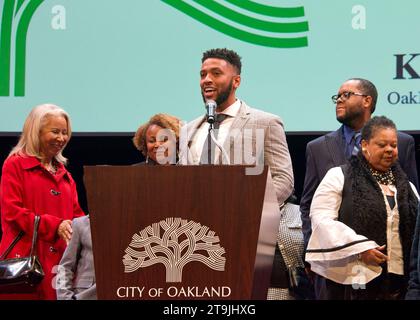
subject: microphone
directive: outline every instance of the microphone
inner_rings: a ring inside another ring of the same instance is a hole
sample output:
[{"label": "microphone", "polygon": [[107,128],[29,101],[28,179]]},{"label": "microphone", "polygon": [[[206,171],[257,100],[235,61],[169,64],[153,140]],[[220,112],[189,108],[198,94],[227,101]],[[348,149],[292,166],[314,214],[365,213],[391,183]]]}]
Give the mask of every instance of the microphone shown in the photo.
[{"label": "microphone", "polygon": [[208,123],[213,124],[215,121],[215,112],[217,107],[217,103],[213,100],[207,100],[205,106],[207,111],[206,118]]}]

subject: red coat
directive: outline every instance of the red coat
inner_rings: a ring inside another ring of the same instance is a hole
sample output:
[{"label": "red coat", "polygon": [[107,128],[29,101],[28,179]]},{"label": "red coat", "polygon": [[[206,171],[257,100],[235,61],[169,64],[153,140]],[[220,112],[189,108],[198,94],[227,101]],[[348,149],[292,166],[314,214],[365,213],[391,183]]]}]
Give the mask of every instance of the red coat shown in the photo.
[{"label": "red coat", "polygon": [[[36,295],[29,298],[38,299],[56,299],[55,285],[52,285],[56,271],[52,269],[58,265],[67,244],[57,236],[57,230],[60,223],[64,220],[71,220],[84,214],[79,205],[75,183],[70,174],[63,165],[59,164],[55,176],[47,171],[36,157],[24,157],[15,155],[10,157],[4,162],[1,180],[0,193],[1,222],[3,234],[0,246],[0,256],[22,229],[26,233],[18,242],[6,258],[26,257],[30,252],[34,220],[34,215],[41,216],[39,228],[37,246],[37,254],[46,276],[38,287]],[[12,298],[20,299],[26,297],[12,294]]]}]

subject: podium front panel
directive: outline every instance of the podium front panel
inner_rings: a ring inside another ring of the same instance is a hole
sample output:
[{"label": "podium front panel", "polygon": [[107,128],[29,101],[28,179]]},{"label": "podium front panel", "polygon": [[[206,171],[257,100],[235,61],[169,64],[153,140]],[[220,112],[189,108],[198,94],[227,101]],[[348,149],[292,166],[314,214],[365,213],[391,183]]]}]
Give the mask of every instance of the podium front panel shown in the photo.
[{"label": "podium front panel", "polygon": [[270,178],[267,185],[267,166],[260,175],[246,175],[244,166],[85,166],[85,179],[91,223],[98,299],[252,299],[265,299],[270,277],[279,218],[278,207]]}]

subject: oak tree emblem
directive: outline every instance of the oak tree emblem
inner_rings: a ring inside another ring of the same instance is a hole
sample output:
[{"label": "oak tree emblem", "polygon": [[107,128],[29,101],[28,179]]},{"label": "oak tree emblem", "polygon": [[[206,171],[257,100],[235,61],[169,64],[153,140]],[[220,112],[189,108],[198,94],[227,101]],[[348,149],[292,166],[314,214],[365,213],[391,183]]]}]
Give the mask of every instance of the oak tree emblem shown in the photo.
[{"label": "oak tree emblem", "polygon": [[132,240],[127,248],[123,257],[123,262],[126,273],[133,272],[140,268],[144,268],[159,263],[165,264],[166,272],[166,282],[182,282],[182,271],[185,265],[193,261],[200,262],[212,269],[218,271],[224,271],[226,258],[223,256],[225,252],[224,248],[220,246],[218,236],[206,226],[200,224],[200,223],[179,218],[170,217],[166,219],[145,228],[132,236]]}]

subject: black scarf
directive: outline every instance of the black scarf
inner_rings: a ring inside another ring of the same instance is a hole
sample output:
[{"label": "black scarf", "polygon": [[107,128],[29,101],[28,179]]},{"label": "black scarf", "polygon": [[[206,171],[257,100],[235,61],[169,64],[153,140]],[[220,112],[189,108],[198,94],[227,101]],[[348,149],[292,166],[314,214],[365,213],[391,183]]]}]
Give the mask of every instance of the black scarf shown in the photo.
[{"label": "black scarf", "polygon": [[[387,214],[383,194],[379,185],[369,170],[369,165],[362,155],[351,157],[349,164],[342,166],[345,178],[343,193],[343,200],[339,212],[339,220],[349,226],[358,234],[363,235],[369,239],[374,241],[381,246],[387,243]],[[404,265],[404,274],[408,277],[408,272],[410,253],[413,237],[417,213],[418,200],[411,187],[407,177],[397,162],[391,168],[393,174],[395,178],[395,184],[397,191],[398,210],[400,219],[399,226],[399,232],[402,246]]]}]

